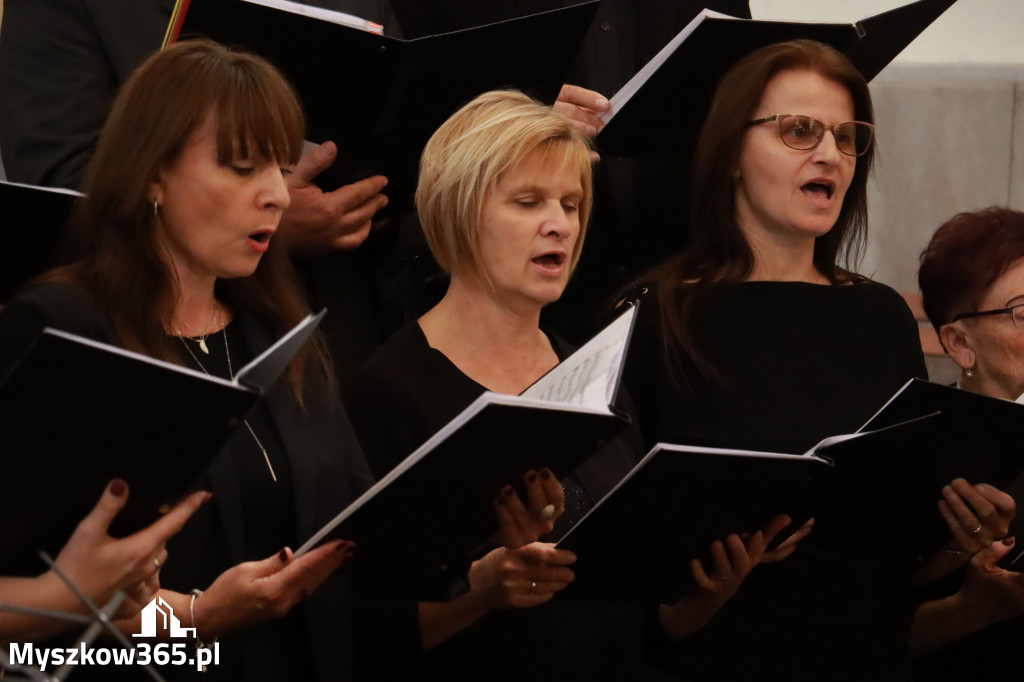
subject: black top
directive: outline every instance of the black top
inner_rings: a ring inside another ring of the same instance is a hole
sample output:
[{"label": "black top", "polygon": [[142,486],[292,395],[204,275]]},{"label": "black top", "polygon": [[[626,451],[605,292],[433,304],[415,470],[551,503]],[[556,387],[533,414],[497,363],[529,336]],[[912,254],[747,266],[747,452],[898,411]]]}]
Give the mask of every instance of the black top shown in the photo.
[{"label": "black top", "polygon": [[[691,326],[703,355],[717,370],[717,376],[701,376],[689,362],[674,363],[661,340],[657,301],[652,294],[641,308],[626,370],[626,384],[634,395],[644,440],[801,453],[825,437],[857,430],[908,378],[926,376],[915,322],[900,296],[884,285],[866,281],[848,286],[823,286],[804,283],[750,282],[716,287],[695,311]],[[906,638],[911,610],[900,579],[877,558],[845,555],[843,541],[818,525],[793,556],[782,562],[757,566],[735,598],[697,635],[667,654],[668,665],[684,675],[700,679],[875,680],[906,679]]]},{"label": "black top", "polygon": [[[638,678],[640,667],[641,613],[636,605],[564,601],[557,598],[536,608],[491,613],[447,642],[410,663],[415,666],[415,677],[424,679],[487,680],[629,680]],[[356,372],[346,405],[372,470],[380,476],[387,472],[486,390],[463,373],[440,352],[430,347],[418,324],[413,322],[401,329]],[[631,430],[593,456],[562,482],[566,490],[566,512],[553,536],[577,518],[618,481],[636,461],[639,443]],[[551,342],[561,360],[572,350],[557,338]],[[378,652],[367,653],[367,665],[372,668]],[[358,657],[364,653],[361,646],[357,656],[357,670],[365,671]],[[394,679],[408,679],[408,671],[396,674]]]},{"label": "black top", "polygon": [[[194,487],[214,492],[213,500],[198,510],[178,535],[168,542],[169,559],[160,572],[161,587],[187,593],[194,588],[206,589],[219,574],[242,561],[264,559],[284,547],[305,540],[373,482],[339,401],[313,366],[304,378],[303,405],[298,404],[289,385],[279,381],[247,419],[274,463],[279,483],[270,482],[265,462],[249,431],[242,425]],[[329,577],[317,591],[284,619],[232,632],[220,639],[220,663],[204,675],[187,666],[168,667],[160,671],[168,679],[351,679],[352,609],[349,579],[341,573]],[[45,325],[107,343],[118,345],[109,322],[90,294],[64,284],[44,284],[27,289],[0,313],[0,374],[19,358]],[[273,341],[276,336],[251,315],[239,310],[226,335],[234,371]],[[219,334],[207,338],[210,356],[200,355],[203,364],[214,374],[227,374],[224,338]],[[104,678],[136,679],[139,671],[129,668],[87,667],[76,672],[76,677],[99,673]],[[187,625],[188,614],[176,614]],[[102,453],[80,453],[84,456],[97,456]]]}]

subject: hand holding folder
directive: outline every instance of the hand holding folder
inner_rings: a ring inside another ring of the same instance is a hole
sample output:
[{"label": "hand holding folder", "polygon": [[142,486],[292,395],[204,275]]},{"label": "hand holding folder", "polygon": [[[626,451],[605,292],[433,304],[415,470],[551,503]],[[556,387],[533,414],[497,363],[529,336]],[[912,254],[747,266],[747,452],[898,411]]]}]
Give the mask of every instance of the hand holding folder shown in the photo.
[{"label": "hand holding folder", "polygon": [[[496,544],[495,494],[528,471],[569,473],[625,428],[627,421],[613,409],[636,308],[631,308],[519,396],[485,392],[301,546],[298,556],[329,538],[340,537],[356,542],[360,556],[353,569],[364,591],[431,600],[447,598],[452,579],[461,577],[471,562]],[[552,501],[530,490],[528,473],[525,487],[519,489],[526,508],[537,514]],[[553,474],[546,485],[557,485]]]},{"label": "hand holding folder", "polygon": [[43,549],[54,555],[93,504],[95,492],[115,477],[126,480],[133,493],[111,527],[114,536],[130,534],[160,518],[160,508],[174,504],[208,465],[255,404],[283,372],[323,316],[309,316],[241,370],[231,381],[47,327],[6,377],[0,376],[0,430],[4,435],[5,494],[0,499],[0,546],[4,546],[0,571],[17,574],[37,569],[36,553]]},{"label": "hand holding folder", "polygon": [[554,102],[598,4],[591,2],[460,31],[409,40],[397,39],[251,0],[179,0],[165,42],[198,35],[260,54],[284,71],[305,105],[309,138],[316,142],[332,140],[338,147],[337,161],[318,176],[318,184],[329,191],[379,174],[389,179],[387,216],[399,215],[412,208],[420,154],[431,134],[461,105],[488,90],[516,87],[546,102]]}]

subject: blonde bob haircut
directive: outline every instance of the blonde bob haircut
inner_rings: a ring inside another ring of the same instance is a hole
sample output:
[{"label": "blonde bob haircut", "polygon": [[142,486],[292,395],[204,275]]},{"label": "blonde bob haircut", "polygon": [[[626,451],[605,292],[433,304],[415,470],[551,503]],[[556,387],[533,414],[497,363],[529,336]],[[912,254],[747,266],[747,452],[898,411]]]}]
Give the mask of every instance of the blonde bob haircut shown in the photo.
[{"label": "blonde bob haircut", "polygon": [[515,168],[536,150],[543,149],[545,154],[559,154],[566,168],[578,168],[583,192],[579,207],[580,232],[571,254],[570,272],[578,261],[592,204],[592,174],[588,140],[572,120],[522,93],[510,90],[489,92],[475,98],[450,117],[431,137],[422,153],[419,180],[415,198],[418,214],[429,246],[439,265],[449,274],[458,266],[489,281],[488,274],[479,270],[479,234],[483,205],[488,195],[499,183],[505,173]]}]

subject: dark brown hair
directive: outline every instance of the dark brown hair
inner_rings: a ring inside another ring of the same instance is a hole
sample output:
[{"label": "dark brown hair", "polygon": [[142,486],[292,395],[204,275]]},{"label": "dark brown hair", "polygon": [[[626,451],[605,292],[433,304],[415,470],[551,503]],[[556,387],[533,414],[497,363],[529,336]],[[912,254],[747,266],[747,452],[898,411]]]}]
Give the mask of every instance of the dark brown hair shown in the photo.
[{"label": "dark brown hair", "polygon": [[[795,40],[758,49],[731,67],[719,83],[697,143],[693,168],[687,248],[641,278],[656,288],[666,344],[680,356],[688,356],[702,369],[707,369],[688,329],[695,303],[713,285],[746,280],[754,266],[753,253],[736,220],[734,169],[738,166],[747,128],[771,79],[784,71],[811,71],[842,85],[852,97],[855,119],[873,124],[873,110],[866,80],[846,57],[828,45],[809,40]],[[860,254],[867,233],[867,181],[875,154],[873,145],[867,153],[857,158],[854,174],[835,226],[815,241],[813,261],[816,269],[833,283],[855,280],[857,276],[838,264],[841,255],[846,266]],[[687,295],[682,305],[678,299],[685,288]]]},{"label": "dark brown hair", "polygon": [[[86,196],[75,204],[64,260],[73,264],[49,274],[47,278],[69,281],[92,293],[109,316],[124,346],[164,360],[181,361],[181,348],[164,332],[175,306],[176,274],[157,243],[153,208],[146,191],[160,169],[175,162],[190,137],[212,113],[215,120],[218,163],[225,164],[240,155],[296,163],[300,154],[306,125],[296,93],[274,67],[259,57],[231,50],[208,41],[188,41],[169,46],[146,60],[119,90],[82,184]],[[309,312],[282,245],[274,240],[252,276],[217,282],[217,294],[230,304],[253,314],[282,334]],[[286,374],[296,393],[300,395],[302,370],[311,353],[326,362],[321,346],[315,344],[302,350]]]},{"label": "dark brown hair", "polygon": [[1024,257],[1024,213],[1001,207],[991,207],[977,212],[958,214],[937,229],[921,256],[918,278],[924,310],[936,330],[948,323],[958,314],[976,312],[982,298],[991,285],[1002,276],[1014,262]]}]

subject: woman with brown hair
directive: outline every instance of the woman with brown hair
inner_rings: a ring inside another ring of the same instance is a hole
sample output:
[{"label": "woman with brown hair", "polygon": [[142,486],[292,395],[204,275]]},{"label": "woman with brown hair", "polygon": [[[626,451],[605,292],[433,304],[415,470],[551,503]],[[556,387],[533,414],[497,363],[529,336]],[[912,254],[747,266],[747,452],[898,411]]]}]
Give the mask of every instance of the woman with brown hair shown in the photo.
[{"label": "woman with brown hair", "polygon": [[[872,104],[865,79],[843,55],[822,43],[800,40],[758,49],[732,67],[719,84],[696,149],[689,231],[690,247],[644,277],[653,299],[641,308],[626,381],[635,399],[644,440],[782,452],[801,453],[828,436],[856,431],[908,378],[926,376],[915,323],[899,294],[840,265],[854,260],[866,234],[867,179],[874,157]],[[705,628],[666,656],[667,665],[685,679],[890,680],[908,678],[907,634],[912,613],[903,576],[882,557],[851,551],[841,531],[818,517],[814,532],[788,560],[757,569],[730,603]],[[1005,534],[1004,517],[984,525],[986,535]],[[973,503],[982,495],[969,486],[960,494]]]},{"label": "woman with brown hair", "polygon": [[[54,327],[227,378],[308,313],[284,253],[272,239],[289,198],[284,177],[299,155],[304,133],[303,115],[296,97],[281,75],[263,60],[206,42],[183,42],[161,51],[142,65],[121,90],[100,138],[74,218],[69,265],[51,272],[12,301],[0,316],[0,374],[18,359],[43,326]],[[343,412],[328,384],[326,358],[315,340],[300,352],[278,384],[235,434],[196,485],[215,494],[213,499],[168,546],[174,559],[162,569],[159,596],[172,608],[182,627],[196,628],[197,647],[219,638],[220,664],[209,669],[225,679],[340,679],[349,676],[350,615],[348,579],[335,573],[349,554],[350,543],[334,540],[295,560],[288,548],[306,539],[372,481]],[[138,622],[125,622],[124,632],[139,633]]]}]

